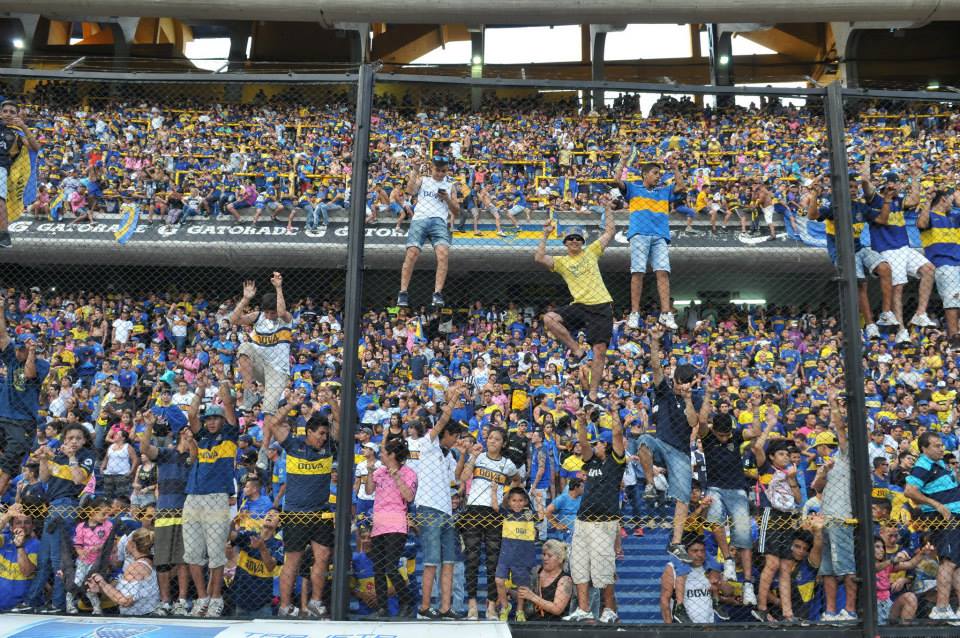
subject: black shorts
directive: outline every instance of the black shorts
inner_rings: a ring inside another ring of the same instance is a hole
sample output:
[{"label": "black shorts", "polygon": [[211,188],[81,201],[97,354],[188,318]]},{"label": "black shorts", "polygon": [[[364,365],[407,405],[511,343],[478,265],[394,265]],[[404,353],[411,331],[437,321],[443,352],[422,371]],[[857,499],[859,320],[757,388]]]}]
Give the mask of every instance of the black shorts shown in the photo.
[{"label": "black shorts", "polygon": [[11,478],[18,475],[23,471],[24,457],[29,453],[36,427],[36,423],[29,421],[16,421],[0,418],[0,455],[0,472],[7,474]]},{"label": "black shorts", "polygon": [[334,547],[334,526],[332,518],[321,518],[325,515],[329,517],[331,513],[323,512],[284,512],[282,516],[282,528],[285,552],[302,552],[313,542],[326,547]]},{"label": "black shorts", "polygon": [[783,512],[768,507],[763,509],[762,515],[759,527],[758,548],[758,553],[785,559],[793,560],[792,543],[796,536],[800,519],[798,514]]},{"label": "black shorts", "polygon": [[612,305],[608,303],[594,305],[574,304],[562,307],[556,310],[562,319],[564,325],[575,339],[579,331],[583,330],[590,345],[603,344],[608,344],[612,336],[613,315],[612,310]]}]

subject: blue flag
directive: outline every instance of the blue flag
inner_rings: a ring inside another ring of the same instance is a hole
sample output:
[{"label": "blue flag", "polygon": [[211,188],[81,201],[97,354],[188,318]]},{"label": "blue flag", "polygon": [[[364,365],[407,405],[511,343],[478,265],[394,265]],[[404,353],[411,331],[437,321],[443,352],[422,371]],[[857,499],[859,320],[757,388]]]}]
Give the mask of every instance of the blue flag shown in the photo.
[{"label": "blue flag", "polygon": [[139,221],[140,211],[139,206],[132,203],[125,203],[120,206],[122,214],[121,221],[117,230],[114,234],[116,241],[122,245],[126,244],[133,236],[136,231]]},{"label": "blue flag", "polygon": [[63,208],[65,204],[65,192],[60,192],[56,198],[51,203],[49,211],[49,215],[53,221],[58,222],[62,219]]},{"label": "blue flag", "polygon": [[[9,222],[16,221],[37,198],[37,185],[38,163],[37,152],[28,148],[26,153],[21,151],[14,160],[9,169],[7,185],[8,189],[6,202],[8,219]],[[26,137],[24,133],[17,128],[9,127],[22,137]]]}]

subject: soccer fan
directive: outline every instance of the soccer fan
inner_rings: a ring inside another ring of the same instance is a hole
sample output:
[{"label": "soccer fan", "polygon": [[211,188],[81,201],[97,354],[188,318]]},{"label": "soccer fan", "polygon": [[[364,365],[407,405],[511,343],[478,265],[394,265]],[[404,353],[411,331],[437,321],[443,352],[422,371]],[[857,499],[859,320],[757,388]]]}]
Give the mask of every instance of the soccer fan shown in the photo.
[{"label": "soccer fan", "polygon": [[[568,347],[574,361],[581,362],[589,356],[593,358],[589,365],[589,390],[583,400],[597,406],[600,399],[598,390],[605,366],[607,348],[611,338],[613,317],[612,298],[606,288],[599,267],[599,260],[615,233],[614,211],[607,209],[604,232],[597,240],[585,248],[585,232],[583,228],[577,227],[566,230],[563,242],[568,254],[555,257],[546,255],[546,240],[555,227],[553,220],[547,223],[534,257],[536,262],[559,274],[564,278],[572,298],[572,303],[544,315],[543,319],[546,329]],[[583,329],[589,348],[583,348],[575,337]]]},{"label": "soccer fan", "polygon": [[429,241],[434,248],[437,260],[432,305],[436,307],[444,306],[443,288],[446,281],[454,215],[459,212],[459,201],[454,182],[448,175],[448,161],[442,157],[434,157],[432,164],[432,169],[429,175],[422,174],[422,170],[413,170],[408,177],[406,186],[407,194],[417,199],[413,216],[408,230],[404,261],[401,273],[400,289],[397,299],[397,307],[409,307],[408,289],[415,265],[425,243]]},{"label": "soccer fan", "polygon": [[3,100],[0,104],[0,248],[8,248],[13,246],[8,228],[8,214],[7,203],[9,192],[10,171],[13,164],[23,152],[34,153],[38,152],[41,146],[21,117],[19,108],[16,102],[12,100]]},{"label": "soccer fan", "polygon": [[960,316],[960,236],[957,232],[960,227],[960,220],[952,213],[956,204],[956,196],[945,191],[929,189],[923,195],[916,224],[919,230],[925,256],[935,266],[935,279],[938,293],[942,302],[947,333],[952,348],[956,349],[960,348],[960,325],[957,320]]},{"label": "soccer fan", "polygon": [[570,621],[582,621],[594,618],[589,602],[589,589],[591,585],[601,590],[603,608],[599,618],[600,623],[616,623],[618,619],[614,586],[616,579],[616,554],[615,545],[620,529],[620,487],[626,466],[625,443],[618,410],[609,409],[612,425],[609,438],[590,443],[583,411],[578,412],[576,424],[583,473],[586,477],[584,495],[577,513],[572,542],[571,559],[571,575],[577,591],[577,608],[563,619]]},{"label": "soccer fan", "polygon": [[670,270],[669,251],[670,235],[668,217],[675,190],[683,190],[685,183],[676,154],[670,157],[669,163],[673,176],[673,183],[660,187],[661,169],[659,165],[651,163],[643,164],[640,169],[641,180],[626,182],[625,175],[633,150],[628,146],[621,148],[621,158],[615,170],[616,183],[627,201],[630,213],[630,220],[627,236],[630,242],[631,266],[631,281],[630,286],[631,310],[627,325],[631,329],[639,328],[640,321],[640,306],[642,297],[643,279],[649,265],[653,270],[656,278],[661,310],[658,321],[670,330],[677,330],[670,299]]},{"label": "soccer fan", "polygon": [[32,577],[36,571],[40,543],[33,533],[33,519],[24,513],[24,507],[17,503],[9,506],[4,514],[0,515],[0,557],[7,566],[0,575],[0,611],[6,611],[18,606],[23,602],[30,586]]},{"label": "soccer fan", "polygon": [[703,407],[703,399],[692,392],[698,376],[695,368],[689,364],[679,365],[675,368],[672,384],[667,381],[662,364],[661,340],[664,336],[664,329],[658,325],[648,330],[648,338],[655,404],[652,413],[656,423],[656,435],[644,434],[639,439],[638,456],[644,475],[648,480],[645,490],[645,497],[654,496],[656,488],[651,479],[654,475],[654,461],[667,470],[668,495],[675,503],[672,537],[667,552],[682,562],[688,562],[689,558],[681,542],[682,535],[689,508],[692,480],[692,469],[690,455],[692,433],[700,428],[700,411]]},{"label": "soccer fan", "polygon": [[330,394],[331,407],[329,417],[319,413],[314,413],[305,424],[303,436],[291,435],[291,427],[285,412],[269,426],[271,437],[283,447],[285,454],[287,488],[284,497],[284,511],[281,523],[283,534],[285,555],[280,577],[280,605],[277,616],[294,618],[298,611],[291,601],[303,554],[308,545],[314,555],[309,577],[309,600],[303,610],[308,617],[321,618],[327,616],[327,610],[322,601],[333,543],[334,529],[333,514],[330,510],[331,476],[337,453],[336,442],[340,425],[339,402]]}]

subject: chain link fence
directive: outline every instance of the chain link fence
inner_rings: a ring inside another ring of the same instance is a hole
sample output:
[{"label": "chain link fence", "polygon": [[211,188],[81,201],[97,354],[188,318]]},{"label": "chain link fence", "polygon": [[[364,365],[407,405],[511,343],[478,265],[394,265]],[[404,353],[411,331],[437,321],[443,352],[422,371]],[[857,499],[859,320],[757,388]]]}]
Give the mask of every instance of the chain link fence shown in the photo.
[{"label": "chain link fence", "polygon": [[[4,556],[12,565],[6,609],[132,614],[319,618],[339,615],[337,591],[347,592],[349,617],[653,624],[673,623],[853,626],[865,611],[858,596],[866,553],[851,484],[860,428],[848,440],[843,331],[830,148],[822,92],[703,95],[653,93],[650,89],[380,76],[371,100],[369,153],[354,167],[356,76],[208,81],[106,80],[89,73],[78,78],[5,77],[3,114],[10,153],[7,210],[12,247],[1,250],[6,332],[4,430]],[[861,253],[868,423],[874,431],[884,409],[892,462],[904,454],[900,376],[932,388],[952,383],[948,338],[923,325],[891,327],[883,264]],[[876,207],[856,204],[897,175],[915,174],[914,153],[952,154],[950,109],[932,119],[918,105],[848,103],[846,109],[855,231]],[[914,537],[892,565],[916,583],[933,550],[903,517],[909,493],[899,495],[878,533]],[[359,295],[357,379],[343,376],[347,295]],[[363,233],[363,290],[347,290],[347,239]],[[898,595],[890,618],[929,617],[921,601]],[[918,396],[916,415],[952,411],[936,398]],[[938,301],[916,309],[908,284],[909,316],[939,317]],[[350,196],[354,169],[367,176],[365,199]],[[868,168],[857,152],[862,146],[876,158]]]}]

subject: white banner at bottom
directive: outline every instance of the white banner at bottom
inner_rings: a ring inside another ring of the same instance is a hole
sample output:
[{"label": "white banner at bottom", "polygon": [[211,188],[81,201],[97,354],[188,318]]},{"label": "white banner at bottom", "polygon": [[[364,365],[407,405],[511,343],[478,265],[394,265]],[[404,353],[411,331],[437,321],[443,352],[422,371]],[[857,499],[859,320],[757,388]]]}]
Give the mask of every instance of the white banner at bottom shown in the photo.
[{"label": "white banner at bottom", "polygon": [[9,638],[445,638],[454,633],[460,638],[512,638],[507,623],[472,622],[354,622],[257,620],[251,621],[236,621],[228,619],[200,620],[165,618],[105,618],[0,614],[0,637]]}]

